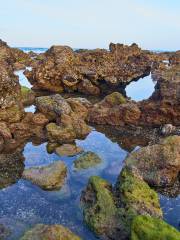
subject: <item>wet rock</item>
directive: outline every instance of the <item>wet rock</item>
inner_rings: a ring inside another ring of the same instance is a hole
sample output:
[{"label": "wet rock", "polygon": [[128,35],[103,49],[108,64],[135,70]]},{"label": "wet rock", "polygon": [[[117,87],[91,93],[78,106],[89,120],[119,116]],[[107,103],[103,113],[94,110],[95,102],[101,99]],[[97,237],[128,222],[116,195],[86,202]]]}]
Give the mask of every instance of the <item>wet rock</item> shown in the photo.
[{"label": "wet rock", "polygon": [[92,167],[94,167],[102,162],[101,158],[96,154],[92,152],[89,151],[84,153],[74,161],[74,167],[79,170],[82,169],[86,169]]},{"label": "wet rock", "polygon": [[44,240],[48,239],[55,240],[80,240],[80,238],[69,230],[70,229],[66,228],[61,225],[48,225],[38,224],[33,228],[25,233],[21,240],[33,240],[31,239],[38,240]]},{"label": "wet rock", "polygon": [[169,136],[161,141],[160,143],[142,148],[134,152],[129,155],[125,162],[127,166],[134,166],[138,169],[144,180],[148,182],[150,185],[163,187],[164,186],[168,186],[173,185],[177,178],[180,170],[180,136]]},{"label": "wet rock", "polygon": [[167,239],[176,240],[180,239],[180,232],[165,222],[159,219],[154,218],[147,216],[137,216],[133,221],[132,225],[131,236],[131,240],[142,240],[147,239],[151,240],[156,239]]},{"label": "wet rock", "polygon": [[154,190],[149,187],[147,183],[144,182],[142,178],[136,170],[137,169],[131,168],[124,168],[120,174],[116,183],[115,188],[115,192],[117,204],[119,207],[124,208],[127,215],[129,214],[129,220],[133,218],[133,215],[146,215],[153,216],[158,218],[162,218],[162,209],[161,211],[158,195]]},{"label": "wet rock", "polygon": [[35,100],[35,93],[30,89],[24,86],[21,86],[21,90],[22,102],[24,106],[28,106],[33,104]]},{"label": "wet rock", "polygon": [[83,209],[84,219],[86,223],[90,228],[94,232],[103,239],[109,239],[113,240],[120,239],[122,240],[129,239],[131,229],[131,225],[133,220],[136,216],[140,214],[162,218],[162,210],[161,212],[158,196],[142,179],[142,178],[133,171],[125,168],[121,173],[114,190],[113,190],[111,185],[106,181],[98,177],[94,176],[90,178],[88,184],[86,188],[82,193],[81,198],[81,202]]},{"label": "wet rock", "polygon": [[105,180],[104,180],[97,176],[92,176],[89,180],[87,187],[81,196],[81,201],[83,209],[84,219],[86,223],[90,228],[90,229],[98,235],[102,236],[103,237],[107,236],[106,237],[105,239],[119,239],[117,235],[121,236],[118,233],[118,229],[120,228],[118,218],[118,212],[113,198],[112,191],[112,186]]},{"label": "wet rock", "polygon": [[65,179],[67,171],[67,169],[65,165],[62,161],[57,161],[53,163],[46,166],[40,167],[35,167],[24,170],[23,175],[22,177],[27,180],[28,180],[37,185],[41,188],[45,190],[50,190],[59,189],[63,186]]},{"label": "wet rock", "polygon": [[82,152],[83,150],[82,148],[77,146],[74,144],[64,144],[60,146],[55,149],[56,153],[61,156],[74,156]]},{"label": "wet rock", "polygon": [[16,152],[8,154],[0,154],[0,189],[4,188],[10,185],[11,185],[20,179],[22,175],[24,168],[24,158],[21,152],[17,151]]},{"label": "wet rock", "polygon": [[5,240],[10,234],[10,230],[5,227],[4,225],[0,224],[0,238],[1,240]]},{"label": "wet rock", "polygon": [[87,136],[91,130],[91,129],[84,121],[84,120],[75,115],[67,116],[69,115],[64,115],[61,117],[61,121],[59,125],[58,125],[54,123],[49,123],[46,127],[47,131],[48,139],[50,142],[55,142],[60,144],[69,143],[73,143],[75,139],[81,139]]},{"label": "wet rock", "polygon": [[150,71],[152,60],[150,54],[143,51],[136,45],[127,46],[122,44],[110,44],[110,51],[102,49],[74,51],[69,47],[65,46],[52,46],[44,55],[44,56],[37,66],[27,76],[34,85],[35,88],[37,88],[59,93],[64,92],[73,92],[78,91],[87,94],[97,95],[111,90],[120,85],[125,84],[136,78],[138,78]]}]

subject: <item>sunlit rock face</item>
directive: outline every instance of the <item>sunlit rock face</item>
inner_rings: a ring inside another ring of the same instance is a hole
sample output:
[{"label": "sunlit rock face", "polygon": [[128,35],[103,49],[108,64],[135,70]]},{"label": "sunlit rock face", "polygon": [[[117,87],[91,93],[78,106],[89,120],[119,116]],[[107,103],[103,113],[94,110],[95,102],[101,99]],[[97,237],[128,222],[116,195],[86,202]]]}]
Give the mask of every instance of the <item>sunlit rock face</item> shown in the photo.
[{"label": "sunlit rock face", "polygon": [[149,73],[153,57],[147,52],[142,50],[135,44],[128,46],[121,44],[115,44],[111,43],[109,47],[109,51],[104,49],[86,50],[79,50],[74,52],[70,47],[64,46],[53,46],[46,52],[39,63],[32,72],[26,72],[26,75],[30,81],[34,84],[34,88],[42,89],[57,92],[72,92],[77,91],[85,94],[94,95],[99,95],[103,93],[112,92],[116,88],[133,80]]}]

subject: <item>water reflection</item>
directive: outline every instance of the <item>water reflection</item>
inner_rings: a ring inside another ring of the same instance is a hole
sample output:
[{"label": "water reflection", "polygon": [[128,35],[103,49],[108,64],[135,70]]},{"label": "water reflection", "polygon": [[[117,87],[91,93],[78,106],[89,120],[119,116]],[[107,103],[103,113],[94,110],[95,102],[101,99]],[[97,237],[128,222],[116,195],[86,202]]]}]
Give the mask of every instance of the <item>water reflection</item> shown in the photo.
[{"label": "water reflection", "polygon": [[150,75],[143,78],[140,78],[138,81],[134,81],[132,82],[128,85],[127,86],[125,90],[126,90],[126,95],[132,99],[132,100],[139,101],[147,99],[151,96],[154,91],[155,83],[152,78],[150,73]]}]

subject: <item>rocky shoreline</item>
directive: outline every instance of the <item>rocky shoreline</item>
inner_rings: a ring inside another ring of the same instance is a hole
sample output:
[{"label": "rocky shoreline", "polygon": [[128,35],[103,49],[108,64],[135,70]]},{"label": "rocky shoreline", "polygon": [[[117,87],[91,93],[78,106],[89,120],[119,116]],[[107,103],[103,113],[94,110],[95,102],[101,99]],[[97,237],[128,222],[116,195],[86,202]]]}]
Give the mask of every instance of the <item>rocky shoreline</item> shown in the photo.
[{"label": "rocky shoreline", "polygon": [[[179,187],[180,161],[180,51],[172,53],[156,53],[140,49],[136,43],[129,46],[111,43],[108,50],[101,49],[73,51],[69,46],[53,46],[46,52],[38,55],[31,53],[27,54],[20,50],[9,47],[5,42],[0,41],[0,144],[0,189],[5,188],[22,178],[30,181],[45,190],[59,189],[64,185],[67,172],[66,165],[61,160],[44,167],[34,167],[24,170],[24,164],[23,149],[27,142],[41,143],[47,142],[47,151],[62,156],[72,156],[82,154],[74,163],[77,170],[90,168],[101,163],[101,158],[94,153],[86,152],[76,146],[76,139],[85,139],[95,126],[112,139],[117,138],[119,143],[129,150],[130,154],[125,160],[124,166],[114,186],[105,180],[97,176],[91,176],[86,188],[81,195],[81,205],[84,216],[84,220],[90,229],[97,235],[103,239],[121,239],[142,240],[144,235],[148,239],[154,239],[162,234],[162,239],[180,239],[180,233],[162,220],[162,214],[157,193],[159,187],[163,191],[171,187],[172,192],[175,185]],[[155,91],[149,99],[137,102],[126,97],[126,86],[133,81],[137,81],[150,73],[156,82]],[[64,239],[80,239],[61,226],[38,225],[31,231],[27,232],[22,239],[32,239],[32,235],[40,239],[49,238],[51,231],[55,240],[60,236]],[[21,86],[15,71],[22,70],[32,85],[32,89]],[[35,113],[25,111],[25,107],[33,104],[36,108]],[[0,229],[0,239],[7,232]],[[139,222],[149,227],[138,227]],[[136,147],[141,146],[139,150],[131,152]],[[31,66],[31,70],[25,69]],[[94,103],[91,99],[96,99]]]}]

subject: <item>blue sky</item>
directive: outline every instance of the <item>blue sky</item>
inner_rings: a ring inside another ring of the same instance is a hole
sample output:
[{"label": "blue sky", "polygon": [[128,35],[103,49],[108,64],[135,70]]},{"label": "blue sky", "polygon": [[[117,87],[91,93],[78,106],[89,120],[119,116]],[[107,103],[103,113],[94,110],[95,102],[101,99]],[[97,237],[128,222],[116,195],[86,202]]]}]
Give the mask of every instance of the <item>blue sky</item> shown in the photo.
[{"label": "blue sky", "polygon": [[110,42],[118,42],[128,44],[135,42],[139,44],[142,48],[153,49],[175,50],[180,49],[180,0],[0,0],[0,38],[6,41],[12,46],[33,46],[48,47],[54,44],[68,45],[75,48],[107,48]]}]

